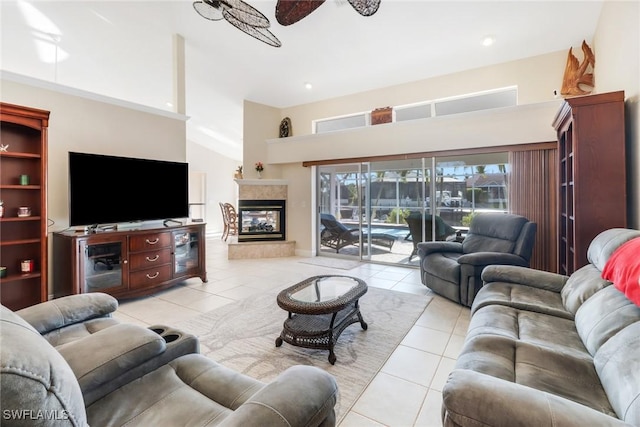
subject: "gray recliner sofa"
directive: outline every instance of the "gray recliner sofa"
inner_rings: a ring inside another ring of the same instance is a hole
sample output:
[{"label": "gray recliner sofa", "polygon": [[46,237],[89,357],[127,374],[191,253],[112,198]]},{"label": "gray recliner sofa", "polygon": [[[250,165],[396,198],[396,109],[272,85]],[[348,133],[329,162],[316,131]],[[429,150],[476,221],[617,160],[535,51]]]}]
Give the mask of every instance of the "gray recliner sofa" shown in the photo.
[{"label": "gray recliner sofa", "polygon": [[443,390],[443,422],[445,426],[640,426],[640,308],[601,275],[604,266],[616,249],[629,240],[640,237],[640,230],[612,229],[600,233],[590,244],[587,255],[590,263],[573,273],[570,277],[514,266],[489,266],[481,273],[486,285],[478,292],[471,310],[471,320],[462,350]]},{"label": "gray recliner sofa", "polygon": [[[110,299],[93,295],[88,306],[83,305],[81,298],[34,307],[21,313],[37,327],[4,306],[0,306],[0,403],[3,426],[122,426],[256,426],[273,425],[296,426],[331,426],[335,424],[335,406],[338,390],[335,379],[325,371],[311,366],[295,366],[284,371],[273,381],[266,384],[231,370],[197,353],[179,355],[192,349],[192,336],[173,329],[145,328],[135,325],[106,320],[105,327],[91,333],[82,330],[94,325],[97,319],[107,319],[101,309],[96,310],[96,298],[102,300],[97,307]],[[64,342],[55,347],[45,338],[52,333],[57,337],[65,336]],[[76,310],[60,310],[52,318],[42,313],[54,314],[60,306],[68,308],[76,304]]]},{"label": "gray recliner sofa", "polygon": [[[51,300],[19,310],[16,313],[33,327],[63,356],[74,372],[81,388],[85,404],[89,404],[136,378],[140,377],[177,358],[186,354],[199,353],[199,342],[195,336],[164,325],[153,325],[146,329],[133,325],[121,323],[111,315],[118,309],[118,301],[110,295],[103,293],[87,293],[68,296]],[[97,353],[104,362],[97,363]],[[128,354],[127,358],[118,356],[124,353]]]},{"label": "gray recliner sofa", "polygon": [[468,233],[462,242],[422,242],[418,244],[418,254],[420,258],[420,270],[422,283],[435,292],[460,304],[470,307],[477,293],[483,284],[481,273],[487,265],[514,265],[528,267],[533,249],[537,225],[523,216],[499,213],[480,213],[473,217]]}]

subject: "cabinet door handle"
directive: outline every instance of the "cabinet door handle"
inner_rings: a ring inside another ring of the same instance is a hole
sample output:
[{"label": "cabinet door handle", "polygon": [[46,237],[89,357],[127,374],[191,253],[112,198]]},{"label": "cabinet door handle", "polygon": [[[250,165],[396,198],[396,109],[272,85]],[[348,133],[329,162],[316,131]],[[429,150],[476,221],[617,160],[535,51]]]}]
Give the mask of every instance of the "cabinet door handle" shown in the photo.
[{"label": "cabinet door handle", "polygon": [[148,274],[146,274],[146,277],[149,279],[153,279],[157,277],[158,277],[159,273],[160,272],[156,272],[156,273],[152,275]]},{"label": "cabinet door handle", "polygon": [[159,238],[154,239],[156,240],[151,241],[148,239],[145,240],[147,244],[152,245],[157,244],[159,242]]},{"label": "cabinet door handle", "polygon": [[157,253],[155,257],[151,258],[148,256],[146,257],[146,261],[150,262],[154,262],[158,260],[159,259],[159,255]]}]

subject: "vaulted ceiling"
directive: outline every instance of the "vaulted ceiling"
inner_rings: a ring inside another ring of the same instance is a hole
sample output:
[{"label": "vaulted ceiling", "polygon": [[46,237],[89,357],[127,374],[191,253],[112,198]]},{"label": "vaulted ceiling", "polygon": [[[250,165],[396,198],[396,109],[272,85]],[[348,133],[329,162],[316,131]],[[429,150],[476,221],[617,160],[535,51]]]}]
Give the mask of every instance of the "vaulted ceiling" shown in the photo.
[{"label": "vaulted ceiling", "polygon": [[[191,1],[47,1],[3,0],[0,4],[2,46],[1,66],[4,70],[170,111],[173,98],[173,39],[177,33],[185,39],[186,106],[188,138],[222,154],[240,160],[242,153],[242,107],[244,99],[277,107],[287,107],[483,66],[567,49],[593,37],[603,1],[456,1],[382,0],[378,11],[371,17],[360,16],[346,0],[327,1],[305,18],[289,26],[282,26],[275,19],[276,0],[245,0],[271,20],[270,31],[283,43],[280,48],[272,47],[249,36],[225,21],[207,21],[195,12]],[[495,37],[495,43],[487,48],[481,44],[485,36]],[[305,88],[305,83],[312,83],[312,89]]]}]

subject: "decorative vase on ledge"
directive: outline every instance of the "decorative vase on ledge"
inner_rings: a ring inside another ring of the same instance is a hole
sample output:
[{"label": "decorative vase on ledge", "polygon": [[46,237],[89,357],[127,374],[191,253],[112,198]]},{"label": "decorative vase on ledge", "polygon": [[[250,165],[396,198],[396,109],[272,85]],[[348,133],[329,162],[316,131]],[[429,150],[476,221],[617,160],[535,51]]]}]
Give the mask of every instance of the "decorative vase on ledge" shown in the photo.
[{"label": "decorative vase on ledge", "polygon": [[258,177],[258,179],[262,179],[261,175],[261,171],[257,171]]}]

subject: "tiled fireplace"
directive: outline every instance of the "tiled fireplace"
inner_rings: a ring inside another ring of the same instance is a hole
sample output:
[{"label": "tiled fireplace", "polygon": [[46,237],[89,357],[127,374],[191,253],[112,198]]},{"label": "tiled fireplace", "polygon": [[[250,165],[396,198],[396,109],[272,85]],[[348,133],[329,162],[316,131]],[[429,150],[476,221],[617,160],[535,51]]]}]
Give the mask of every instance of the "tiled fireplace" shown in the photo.
[{"label": "tiled fireplace", "polygon": [[288,185],[286,180],[257,179],[238,179],[238,202],[239,230],[237,243],[231,242],[228,246],[228,259],[244,259],[286,257],[295,255],[295,241],[286,241],[286,217]]}]

